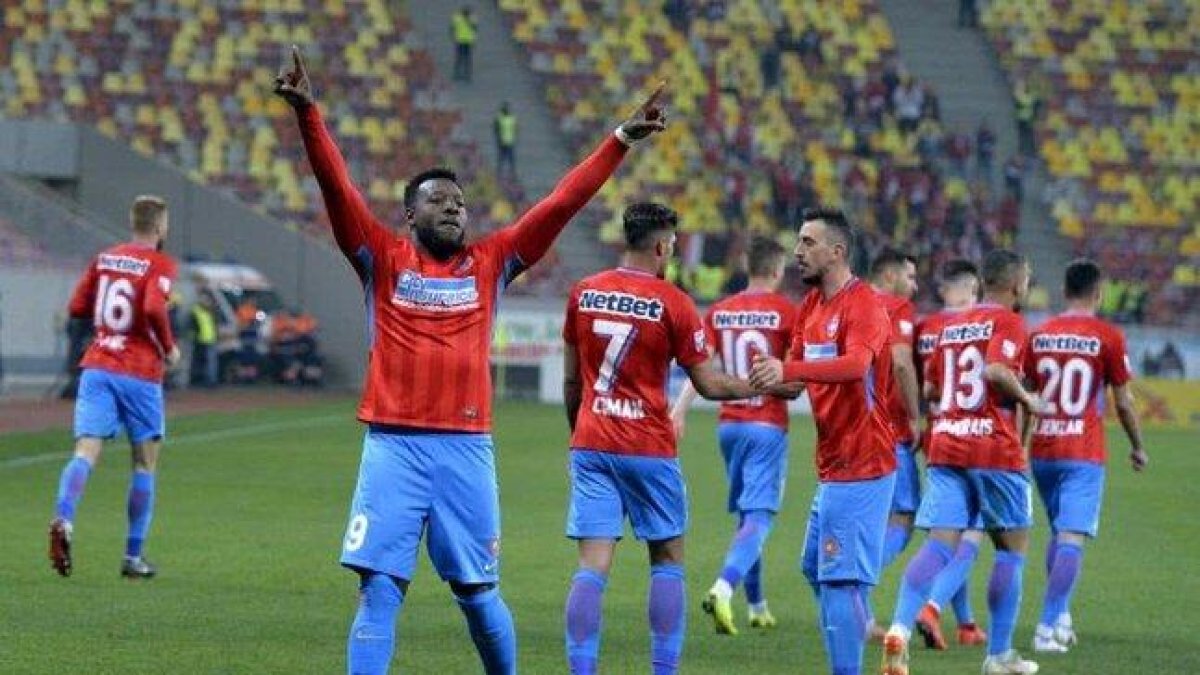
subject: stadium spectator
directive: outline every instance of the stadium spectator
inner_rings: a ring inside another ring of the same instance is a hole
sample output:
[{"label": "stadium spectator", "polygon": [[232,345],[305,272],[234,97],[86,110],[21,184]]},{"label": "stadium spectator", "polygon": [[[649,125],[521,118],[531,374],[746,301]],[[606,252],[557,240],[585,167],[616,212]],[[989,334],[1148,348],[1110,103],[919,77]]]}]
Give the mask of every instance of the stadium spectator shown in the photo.
[{"label": "stadium spectator", "polygon": [[1019,152],[1026,156],[1034,156],[1037,152],[1034,126],[1039,108],[1039,100],[1033,88],[1027,79],[1021,78],[1014,86],[1013,95],[1015,115],[1017,125]]},{"label": "stadium spectator", "polygon": [[997,137],[986,117],[980,121],[975,136],[976,178],[989,184],[993,181],[994,159],[997,142]]},{"label": "stadium spectator", "polygon": [[316,336],[317,322],[315,318],[297,306],[280,312],[273,317],[270,353],[271,369],[275,380],[281,383],[291,385],[320,385],[323,379],[323,361],[320,355]]},{"label": "stadium spectator", "polygon": [[1024,193],[1023,189],[1024,181],[1024,171],[1025,163],[1022,155],[1018,154],[1014,154],[1008,158],[1004,165],[1003,170],[1006,193],[1011,197],[1019,204],[1023,201]]},{"label": "stadium spectator", "polygon": [[468,6],[462,6],[458,11],[452,15],[450,30],[455,49],[455,57],[453,71],[453,76],[455,80],[469,83],[472,79],[473,69],[473,53],[478,31],[472,8]]},{"label": "stadium spectator", "polygon": [[193,386],[210,387],[217,386],[219,379],[217,341],[218,335],[214,301],[209,291],[202,291],[190,311],[190,327],[193,337],[189,383]]},{"label": "stadium spectator", "polygon": [[[509,102],[505,101],[501,105],[495,117],[493,124],[493,133],[496,147],[497,157],[496,171],[498,175],[502,177],[506,176],[515,179],[517,173],[515,156],[518,133],[517,116],[511,111]],[[508,174],[504,173],[507,166]]]},{"label": "stadium spectator", "polygon": [[916,131],[923,115],[923,109],[926,97],[922,88],[913,75],[906,75],[892,95],[892,104],[901,131],[907,134]]}]

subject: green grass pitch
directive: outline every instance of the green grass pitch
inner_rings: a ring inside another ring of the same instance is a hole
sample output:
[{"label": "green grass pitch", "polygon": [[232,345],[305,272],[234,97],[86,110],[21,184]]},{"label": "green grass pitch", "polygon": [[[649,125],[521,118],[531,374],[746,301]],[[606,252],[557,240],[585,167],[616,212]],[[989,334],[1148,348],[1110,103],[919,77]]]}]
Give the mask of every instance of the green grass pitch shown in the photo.
[{"label": "green grass pitch", "polygon": [[[0,435],[0,673],[343,673],[344,639],[355,602],[354,577],[336,564],[363,433],[348,401],[296,409],[206,415],[175,420],[160,469],[157,509],[146,554],[161,567],[161,577],[149,583],[124,582],[117,575],[124,535],[128,452],[113,444],[91,479],[76,521],[76,573],[70,580],[55,576],[46,558],[45,531],[69,438],[67,431]],[[1043,674],[1179,674],[1200,671],[1200,547],[1198,537],[1200,455],[1196,433],[1149,432],[1150,471],[1135,477],[1122,460],[1125,444],[1116,434],[1101,535],[1088,549],[1074,610],[1082,644],[1067,656],[1041,658]],[[716,637],[698,605],[722,559],[733,522],[723,511],[725,491],[710,413],[695,412],[681,453],[689,482],[692,515],[688,544],[688,629],[683,673],[824,673],[825,663],[812,597],[796,566],[812,489],[812,425],[807,419],[796,419],[786,504],[767,548],[764,586],[780,626],[767,633],[745,630],[736,638]],[[526,404],[498,405],[496,437],[503,509],[503,590],[517,621],[522,673],[563,673],[562,610],[575,552],[563,535],[566,487],[566,426],[559,408]],[[462,617],[424,557],[400,619],[396,664],[405,672],[451,674],[480,672]],[[607,673],[637,673],[649,670],[645,612],[648,566],[644,547],[629,538],[621,545],[606,597],[601,666]],[[1045,527],[1039,511],[1015,645],[1026,651],[1040,606]],[[920,675],[977,673],[983,652],[956,648],[945,654],[914,650],[913,672]],[[890,616],[902,563],[888,569],[872,603],[880,617]],[[991,555],[985,552],[973,575],[974,606],[986,623],[984,591]],[[866,673],[878,663],[878,646],[867,647]],[[739,598],[736,615],[744,628],[744,604]]]}]

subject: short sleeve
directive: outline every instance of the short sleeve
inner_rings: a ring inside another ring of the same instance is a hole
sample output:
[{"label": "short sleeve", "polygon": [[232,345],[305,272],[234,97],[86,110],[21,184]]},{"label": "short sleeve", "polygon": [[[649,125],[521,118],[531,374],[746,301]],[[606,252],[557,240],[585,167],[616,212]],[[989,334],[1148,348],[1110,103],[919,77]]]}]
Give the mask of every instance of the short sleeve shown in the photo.
[{"label": "short sleeve", "polygon": [[992,337],[988,343],[986,358],[986,364],[998,364],[1006,366],[1018,372],[1022,371],[1023,360],[1022,356],[1025,350],[1026,335],[1019,318],[1015,315],[1005,315],[996,319],[994,324]]},{"label": "short sleeve", "polygon": [[671,334],[672,354],[681,367],[690,368],[698,365],[709,359],[708,344],[705,330],[694,304],[690,299],[681,294],[673,297],[667,319],[669,323],[668,328]]},{"label": "short sleeve", "polygon": [[899,345],[912,346],[915,334],[915,319],[913,306],[910,302],[906,301],[889,314],[890,326],[890,345]]},{"label": "short sleeve", "polygon": [[579,293],[579,287],[575,285],[572,289],[567,301],[562,336],[565,343],[571,345],[577,344],[576,327],[578,301]]},{"label": "short sleeve", "polygon": [[1124,336],[1119,329],[1112,329],[1103,346],[1103,357],[1105,372],[1105,378],[1112,386],[1122,386],[1128,383],[1132,378],[1132,369]]},{"label": "short sleeve", "polygon": [[705,314],[703,318],[703,327],[708,345],[715,347],[719,342],[719,337],[715,328],[713,316],[715,309],[711,307]]}]

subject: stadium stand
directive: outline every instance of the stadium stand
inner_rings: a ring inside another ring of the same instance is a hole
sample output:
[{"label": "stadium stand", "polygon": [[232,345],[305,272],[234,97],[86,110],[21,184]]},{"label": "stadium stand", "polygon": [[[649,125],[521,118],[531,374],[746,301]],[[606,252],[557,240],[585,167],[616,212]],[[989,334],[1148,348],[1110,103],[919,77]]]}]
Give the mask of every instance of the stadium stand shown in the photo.
[{"label": "stadium stand", "polygon": [[818,203],[841,205],[868,231],[870,253],[893,241],[922,256],[926,274],[945,258],[1010,243],[1017,224],[1017,196],[990,194],[992,157],[971,161],[978,130],[942,128],[936,93],[905,73],[897,58],[891,30],[874,0],[828,3],[815,0],[742,0],[704,3],[577,0],[500,0],[514,37],[528,48],[531,67],[546,79],[546,100],[562,120],[563,131],[581,144],[612,118],[616,103],[662,79],[670,79],[674,123],[650,160],[641,163],[601,194],[609,214],[601,239],[614,243],[620,235],[615,215],[631,196],[662,198],[684,214],[685,283],[700,300],[712,300],[732,273],[747,232],[775,233],[787,244],[800,209]]},{"label": "stadium stand", "polygon": [[1106,312],[1120,319],[1158,324],[1176,324],[1196,317],[1200,302],[1200,152],[1200,57],[1194,37],[1200,26],[1200,6],[1193,2],[1060,2],[1035,0],[988,3],[980,20],[1012,82],[1015,95],[1027,86],[1040,104],[1034,130],[1037,148],[1051,181],[1044,198],[1062,233],[1075,240],[1078,253],[1093,257],[1120,275],[1106,290]]},{"label": "stadium stand", "polygon": [[0,116],[77,122],[94,126],[110,137],[123,139],[139,152],[181,166],[193,179],[222,189],[286,223],[327,236],[319,190],[303,162],[298,133],[287,107],[271,95],[271,84],[289,44],[303,45],[316,79],[318,95],[354,173],[377,215],[390,222],[400,221],[405,178],[432,165],[451,165],[468,187],[477,232],[485,232],[512,219],[523,199],[520,184],[499,180],[461,127],[461,112],[450,105],[428,51],[411,46],[410,24],[401,6],[381,0],[249,0],[245,2],[209,3],[193,0],[154,3],[146,0],[32,0],[4,3],[0,39]]}]

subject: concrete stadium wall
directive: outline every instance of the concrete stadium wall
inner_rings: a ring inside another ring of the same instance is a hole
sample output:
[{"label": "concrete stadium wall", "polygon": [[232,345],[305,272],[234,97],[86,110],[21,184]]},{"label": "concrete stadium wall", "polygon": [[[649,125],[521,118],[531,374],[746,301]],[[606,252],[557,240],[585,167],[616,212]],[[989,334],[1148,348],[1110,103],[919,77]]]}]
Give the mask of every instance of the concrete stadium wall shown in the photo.
[{"label": "concrete stadium wall", "polygon": [[355,387],[361,383],[366,359],[365,316],[362,291],[356,276],[339,252],[329,243],[289,229],[223,193],[193,182],[175,167],[138,154],[124,144],[104,136],[90,128],[49,123],[0,121],[0,169],[41,179],[74,180],[74,197],[82,208],[113,225],[107,229],[123,231],[132,198],[147,192],[163,196],[171,207],[171,231],[166,249],[181,258],[192,253],[218,260],[227,256],[259,269],[275,283],[284,302],[305,306],[321,322],[320,335],[327,360],[330,383]]},{"label": "concrete stadium wall", "polygon": [[0,356],[6,377],[20,377],[29,376],[52,377],[61,371],[66,352],[66,339],[62,329],[67,304],[77,275],[74,271],[39,267],[5,267],[0,268]]}]

